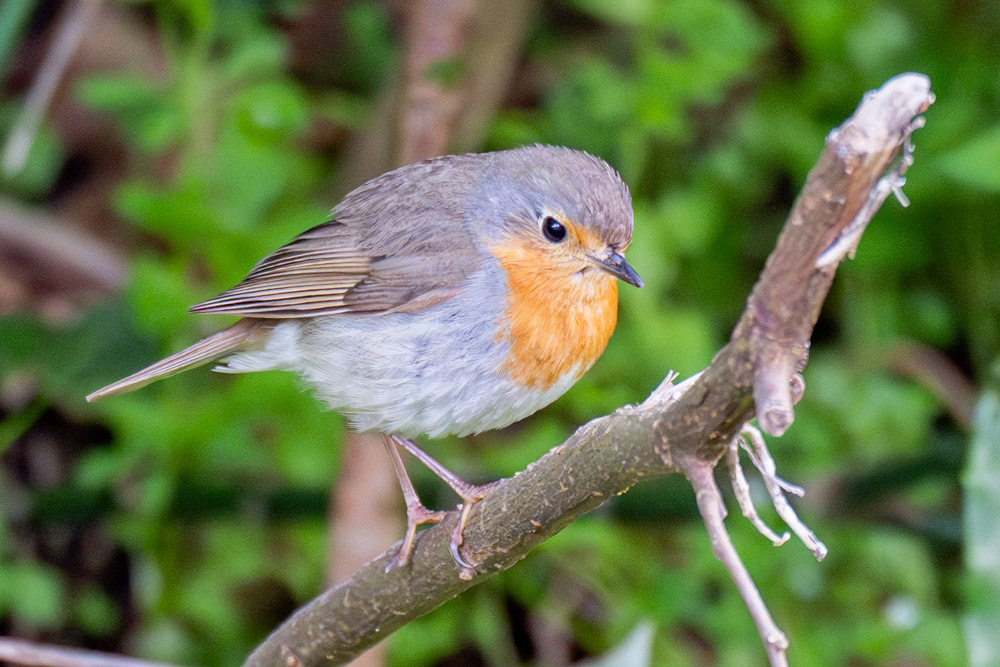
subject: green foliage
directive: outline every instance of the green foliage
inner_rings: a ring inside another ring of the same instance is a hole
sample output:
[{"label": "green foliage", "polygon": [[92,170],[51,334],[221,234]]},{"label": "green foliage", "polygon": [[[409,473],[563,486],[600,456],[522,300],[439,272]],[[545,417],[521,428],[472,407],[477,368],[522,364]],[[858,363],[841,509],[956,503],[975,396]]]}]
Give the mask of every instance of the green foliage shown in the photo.
[{"label": "green foliage", "polygon": [[61,620],[64,606],[65,592],[60,573],[53,567],[30,562],[19,562],[0,568],[0,575],[4,580],[5,584],[0,595],[0,610],[5,613],[15,610],[19,618],[30,626],[38,628],[57,623]]},{"label": "green foliage", "polygon": [[992,193],[1000,192],[1000,170],[990,167],[1000,162],[1000,126],[993,126],[941,156],[939,166],[946,175],[963,184]]},{"label": "green foliage", "polygon": [[6,70],[9,57],[15,46],[20,33],[28,19],[33,5],[33,0],[11,0],[0,6],[0,71]]},{"label": "green foliage", "polygon": [[[15,173],[8,173],[4,170],[0,170],[0,191],[5,191],[30,201],[40,198],[53,187],[65,157],[62,147],[57,139],[47,127],[42,127],[36,135],[22,167]],[[0,99],[0,136],[8,137],[16,122],[18,110],[15,106]]]},{"label": "green foliage", "polygon": [[[771,445],[783,476],[806,487],[808,496],[796,505],[832,551],[822,564],[794,542],[776,550],[733,511],[726,524],[780,626],[790,635],[795,665],[988,665],[998,659],[993,497],[996,396],[982,390],[965,490],[965,564],[959,556],[959,476],[965,435],[934,391],[889,363],[901,341],[936,346],[978,386],[989,373],[1000,343],[1000,242],[995,223],[998,191],[998,5],[982,0],[962,4],[767,0],[566,0],[542,3],[532,22],[512,98],[532,102],[499,110],[484,149],[546,141],[591,151],[618,166],[633,191],[636,231],[627,255],[647,283],[641,291],[622,286],[619,329],[597,366],[554,406],[512,430],[432,444],[433,454],[465,478],[486,480],[513,474],[588,419],[644,398],[671,368],[688,375],[703,368],[726,340],[826,133],[850,113],[864,91],[903,71],[926,71],[939,98],[916,137],[916,163],[908,174],[909,210],[889,200],[866,233],[855,261],[843,265],[819,322],[794,427]],[[314,80],[290,74],[288,34],[280,26],[302,9],[295,4],[197,0],[135,2],[151,19],[164,55],[160,77],[126,67],[83,77],[69,93],[113,125],[131,158],[111,201],[130,238],[131,272],[124,294],[58,326],[21,313],[0,318],[0,391],[9,378],[31,377],[37,395],[0,420],[0,449],[9,452],[47,414],[100,425],[99,444],[82,446],[62,487],[22,499],[47,526],[91,524],[126,551],[133,616],[125,649],[143,657],[186,664],[236,664],[280,618],[255,618],[254,604],[286,614],[323,586],[326,494],[337,474],[342,424],[287,375],[219,376],[204,368],[90,407],[82,396],[225,324],[186,313],[187,307],[232,285],[261,257],[329,214],[328,186],[345,158],[309,140],[324,122],[347,132],[371,123],[381,89],[401,59],[394,13],[375,0],[352,1],[344,13],[338,61]],[[389,642],[391,665],[428,666],[475,656],[491,665],[524,664],[546,637],[560,637],[581,656],[612,656],[616,646],[650,651],[649,665],[761,665],[763,648],[741,600],[711,552],[683,479],[640,486],[563,531],[514,568],[397,632]],[[70,625],[92,638],[109,637],[124,619],[119,603],[92,582],[77,588],[61,570],[16,548],[13,527],[0,530],[0,613],[38,631]],[[0,184],[6,195],[41,203],[53,197],[66,155],[53,130],[39,135],[24,172]],[[414,467],[414,478],[428,504],[445,507],[454,501],[429,473]],[[447,60],[428,74],[440,81],[460,81],[465,63]],[[9,129],[18,107],[7,99],[0,104],[0,127]]]}]

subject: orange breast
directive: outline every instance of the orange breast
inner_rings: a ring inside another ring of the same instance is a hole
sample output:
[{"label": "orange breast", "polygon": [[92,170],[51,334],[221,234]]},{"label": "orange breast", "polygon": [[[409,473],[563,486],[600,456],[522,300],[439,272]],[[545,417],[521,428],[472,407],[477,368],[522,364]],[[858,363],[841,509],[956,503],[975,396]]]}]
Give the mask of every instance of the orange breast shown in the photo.
[{"label": "orange breast", "polygon": [[580,272],[579,267],[564,264],[553,264],[550,256],[540,249],[529,245],[513,244],[507,247],[494,249],[494,253],[507,276],[509,290],[505,315],[507,322],[500,335],[509,342],[510,352],[503,369],[516,383],[528,388],[544,391],[576,367],[576,379],[588,370],[605,349],[617,322],[617,280],[599,269]]}]

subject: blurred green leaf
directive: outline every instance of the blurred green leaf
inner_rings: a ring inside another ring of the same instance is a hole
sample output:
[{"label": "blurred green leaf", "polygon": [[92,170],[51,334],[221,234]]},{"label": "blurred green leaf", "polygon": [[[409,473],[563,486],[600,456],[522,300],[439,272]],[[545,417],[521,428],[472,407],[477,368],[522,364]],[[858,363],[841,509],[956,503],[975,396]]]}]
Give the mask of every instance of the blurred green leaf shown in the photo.
[{"label": "blurred green leaf", "polygon": [[170,104],[161,86],[137,74],[91,75],[79,81],[76,86],[76,94],[82,103],[97,110],[103,111],[113,116],[130,141],[143,151],[151,154],[160,152],[176,140],[183,125],[178,108]]},{"label": "blurred green leaf", "polygon": [[304,97],[297,87],[285,82],[273,81],[258,84],[242,91],[235,101],[237,120],[242,131],[251,137],[263,140],[276,140],[287,139],[288,135],[302,131],[305,127],[308,120],[308,111]]},{"label": "blurred green leaf", "polygon": [[388,6],[374,0],[361,0],[350,3],[344,10],[342,19],[347,35],[348,58],[352,66],[352,74],[363,88],[374,91],[384,82],[397,58],[397,45],[393,35],[392,20]]},{"label": "blurred green leaf", "polygon": [[213,24],[213,8],[211,0],[169,0],[169,4],[179,10],[189,24],[196,32],[203,33],[207,33],[211,31]]},{"label": "blurred green leaf", "polygon": [[433,615],[423,617],[420,623],[411,623],[397,630],[389,647],[390,660],[396,664],[422,667],[432,664],[453,652],[458,646],[458,638],[455,631],[460,622],[460,605],[453,602],[444,605]]},{"label": "blurred green leaf", "polygon": [[286,43],[276,35],[251,29],[253,34],[236,41],[231,52],[222,64],[222,73],[226,79],[254,81],[268,75],[279,76],[286,59]]},{"label": "blurred green leaf", "polygon": [[34,7],[38,0],[10,0],[0,5],[0,73],[7,70],[9,55],[13,50],[21,31],[28,20]]},{"label": "blurred green leaf", "polygon": [[570,0],[570,4],[583,11],[587,12],[604,21],[620,23],[635,27],[640,26],[650,18],[654,3],[650,0]]},{"label": "blurred green leaf", "polygon": [[29,429],[43,412],[46,406],[43,401],[36,399],[29,403],[20,410],[9,415],[0,421],[0,454],[7,450],[9,446]]},{"label": "blurred green leaf", "polygon": [[0,608],[6,612],[16,614],[23,622],[35,627],[56,624],[63,619],[64,611],[65,591],[61,573],[51,566],[25,561],[0,565]]},{"label": "blurred green leaf", "polygon": [[983,130],[977,135],[953,148],[934,160],[937,167],[947,176],[962,184],[993,193],[1000,192],[1000,150],[1000,125],[994,125]]},{"label": "blurred green leaf", "polygon": [[641,623],[618,646],[599,658],[587,659],[576,664],[582,667],[642,667],[646,665],[651,665],[651,652],[654,635],[654,626],[649,623]]},{"label": "blurred green leaf", "polygon": [[1000,478],[1000,395],[991,390],[981,396],[976,408],[974,430],[964,482],[965,501],[964,507],[965,558],[969,571],[967,586],[967,610],[962,620],[969,662],[974,667],[984,667],[995,664],[1000,654],[1000,523],[997,519],[1000,514],[1000,490],[997,483]]},{"label": "blurred green leaf", "polygon": [[[49,127],[43,123],[34,136],[25,161],[20,170],[13,174],[0,171],[0,190],[31,200],[41,197],[53,187],[64,164],[65,156],[62,145]],[[20,107],[0,101],[0,136],[6,140],[16,121]]]},{"label": "blurred green leaf", "polygon": [[119,620],[118,611],[107,595],[97,588],[89,587],[77,594],[74,603],[74,616],[82,628],[89,634],[97,636],[106,636],[112,631]]}]

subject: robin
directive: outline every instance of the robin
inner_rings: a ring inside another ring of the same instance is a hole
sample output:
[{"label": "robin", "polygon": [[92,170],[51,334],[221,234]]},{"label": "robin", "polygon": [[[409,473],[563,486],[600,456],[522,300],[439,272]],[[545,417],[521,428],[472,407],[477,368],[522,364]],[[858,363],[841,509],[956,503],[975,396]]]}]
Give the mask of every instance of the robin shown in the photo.
[{"label": "robin", "polygon": [[381,432],[406,501],[408,529],[391,567],[408,563],[419,524],[439,522],[445,514],[424,508],[404,468],[399,448],[407,450],[450,486],[462,500],[462,510],[451,537],[451,553],[458,564],[471,567],[459,550],[470,509],[488,492],[489,485],[477,486],[461,480],[412,442],[415,436],[462,436],[507,426],[539,410],[566,392],[603,352],[617,321],[617,279],[641,288],[642,280],[622,256],[631,239],[633,223],[629,190],[615,170],[597,157],[567,148],[538,145],[491,153],[444,156],[400,168],[369,181],[346,196],[327,222],[310,229],[259,262],[239,285],[189,310],[243,316],[241,320],[179,352],[87,396],[87,401],[129,391],[195,366],[221,359],[215,371],[234,373],[280,369],[298,372],[331,407],[344,415],[355,430]]}]

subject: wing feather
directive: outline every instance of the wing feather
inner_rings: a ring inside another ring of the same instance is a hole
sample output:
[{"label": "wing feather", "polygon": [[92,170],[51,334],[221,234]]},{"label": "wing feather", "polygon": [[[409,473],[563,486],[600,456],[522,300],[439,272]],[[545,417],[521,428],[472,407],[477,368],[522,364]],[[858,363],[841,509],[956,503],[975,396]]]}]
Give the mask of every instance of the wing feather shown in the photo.
[{"label": "wing feather", "polygon": [[376,313],[390,311],[423,309],[454,294],[454,288],[479,266],[470,235],[461,223],[455,223],[456,212],[445,208],[438,211],[434,232],[450,224],[449,235],[428,233],[426,225],[415,225],[405,217],[408,212],[417,218],[426,215],[426,209],[414,212],[403,210],[366,211],[361,216],[342,206],[344,215],[306,231],[259,262],[240,283],[216,297],[190,308],[193,312],[230,314],[260,318],[282,318],[313,317],[346,313]]}]

